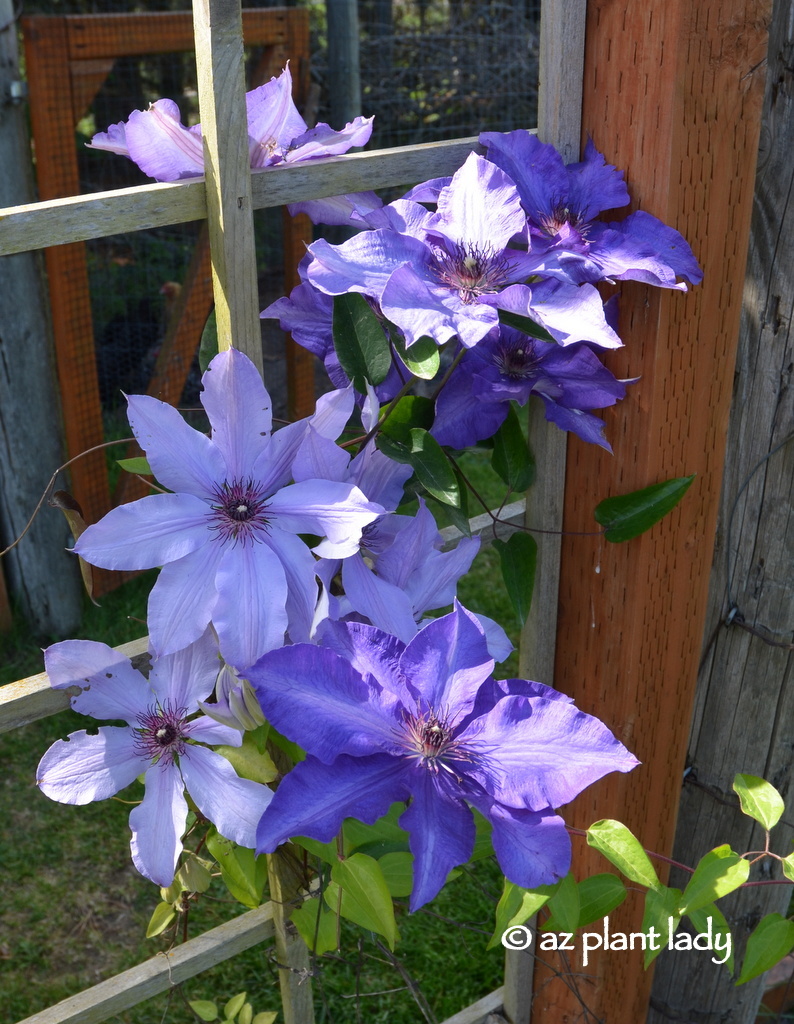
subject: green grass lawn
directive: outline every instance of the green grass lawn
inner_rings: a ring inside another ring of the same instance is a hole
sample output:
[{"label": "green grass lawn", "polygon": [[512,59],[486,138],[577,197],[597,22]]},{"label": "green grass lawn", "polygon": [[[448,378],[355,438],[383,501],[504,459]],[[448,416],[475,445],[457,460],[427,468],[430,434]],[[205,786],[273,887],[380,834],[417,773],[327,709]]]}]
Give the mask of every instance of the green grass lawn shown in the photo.
[{"label": "green grass lawn", "polygon": [[[129,856],[128,806],[117,799],[80,807],[63,806],[46,799],[34,785],[37,762],[52,741],[86,725],[86,719],[69,711],[0,736],[3,777],[0,805],[0,857],[5,893],[0,910],[0,986],[3,1022],[15,1022],[151,956],[168,945],[163,939],[145,940],[145,927],[160,895],[156,887],[136,873]],[[314,982],[318,1022],[406,1024],[424,1019],[411,988],[426,998],[433,1019],[442,1020],[501,984],[502,949],[484,950],[493,927],[493,910],[500,891],[500,874],[494,862],[487,860],[464,872],[426,909],[410,916],[404,904],[397,909],[401,940],[392,956],[370,935],[345,923],[342,952],[320,958]],[[221,1004],[244,989],[256,1012],[280,1008],[272,949],[262,945],[185,983],[181,990],[166,994],[112,1019],[130,1024],[180,1024],[196,1020],[186,999],[211,999]],[[116,645],[144,634],[145,600],[154,575],[149,572],[102,599],[99,609],[87,604],[80,636]],[[501,580],[495,551],[483,550],[458,590],[463,603],[500,621],[516,641],[513,617]],[[36,640],[20,626],[15,634],[0,639],[0,683],[43,670]],[[245,910],[218,885],[191,910],[188,930],[191,937]],[[470,470],[497,505],[501,497],[476,457]],[[516,672],[515,654],[497,675],[509,677]]]}]

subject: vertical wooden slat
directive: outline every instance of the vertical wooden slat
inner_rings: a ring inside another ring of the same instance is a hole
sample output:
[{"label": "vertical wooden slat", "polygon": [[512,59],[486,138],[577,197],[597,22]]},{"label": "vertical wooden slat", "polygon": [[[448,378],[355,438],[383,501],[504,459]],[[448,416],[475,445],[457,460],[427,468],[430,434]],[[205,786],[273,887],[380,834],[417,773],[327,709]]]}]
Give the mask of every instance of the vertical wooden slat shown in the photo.
[{"label": "vertical wooden slat", "polygon": [[250,181],[250,161],[245,116],[245,90],[241,8],[239,0],[195,0],[193,9],[199,100],[204,148],[208,217],[219,347],[223,350],[233,346],[247,354],[262,373],[263,368]]},{"label": "vertical wooden slat", "polygon": [[[569,823],[584,828],[600,817],[623,819],[648,848],[669,854],[672,845],[706,603],[738,329],[758,138],[769,5],[765,0],[647,0],[642,4],[595,1],[588,4],[583,113],[583,127],[611,162],[625,169],[633,203],[684,232],[702,263],[706,281],[686,295],[627,282],[621,287],[621,334],[627,346],[609,359],[618,377],[641,377],[627,399],[605,417],[615,457],[573,440],[569,442],[565,510],[567,531],[593,530],[592,511],[598,500],[677,475],[699,474],[681,506],[650,532],[624,545],[609,545],[600,538],[565,536],[563,546],[555,681],[585,710],[604,717],[643,764],[629,775],[613,775],[590,789],[565,813]],[[536,991],[540,1022],[582,1019],[582,1006],[564,982],[573,984],[597,1018],[613,1024],[636,1024],[646,1019],[651,975],[643,971],[641,951],[595,954],[585,970],[574,953],[565,982],[543,976]],[[642,902],[633,895],[610,919],[613,931],[639,931]],[[574,867],[579,876],[604,870],[604,863],[579,843]]]}]

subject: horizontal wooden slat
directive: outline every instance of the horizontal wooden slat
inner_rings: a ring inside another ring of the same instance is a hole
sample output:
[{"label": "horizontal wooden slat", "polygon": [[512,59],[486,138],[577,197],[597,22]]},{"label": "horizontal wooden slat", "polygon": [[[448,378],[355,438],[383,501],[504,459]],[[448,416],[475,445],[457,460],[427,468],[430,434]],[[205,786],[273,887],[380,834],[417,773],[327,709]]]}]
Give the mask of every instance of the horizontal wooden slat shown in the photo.
[{"label": "horizontal wooden slat", "polygon": [[[43,672],[0,687],[0,734],[67,709],[70,705],[68,690],[52,689],[47,674]],[[148,648],[148,637],[143,637],[119,646],[117,650],[128,657],[132,658],[146,653]]]},{"label": "horizontal wooden slat", "polygon": [[[192,181],[153,184],[77,197],[70,197],[0,210],[0,256],[116,234],[202,219],[207,216],[204,179]],[[288,203],[368,189],[408,185],[431,178],[452,175],[477,145],[476,137],[457,140],[353,154],[264,169],[252,175],[252,195],[254,208],[278,207]]]},{"label": "horizontal wooden slat", "polygon": [[[486,546],[495,539],[504,539],[514,532],[514,527],[524,525],[524,519],[526,502],[523,498],[506,506],[498,512],[499,522],[495,524],[490,514],[485,513],[469,520],[469,525],[472,535],[481,537],[483,546]],[[464,535],[455,526],[448,526],[441,531],[444,550],[448,549]]]},{"label": "horizontal wooden slat", "polygon": [[[451,1017],[446,1019],[442,1024],[486,1024],[492,1014],[497,1014],[502,1010],[504,988],[500,987],[457,1013]],[[498,1020],[505,1019],[498,1016]]]},{"label": "horizontal wooden slat", "polygon": [[273,907],[267,903],[178,946],[167,953],[162,953],[138,965],[24,1020],[19,1024],[97,1024],[198,974],[273,936]]}]

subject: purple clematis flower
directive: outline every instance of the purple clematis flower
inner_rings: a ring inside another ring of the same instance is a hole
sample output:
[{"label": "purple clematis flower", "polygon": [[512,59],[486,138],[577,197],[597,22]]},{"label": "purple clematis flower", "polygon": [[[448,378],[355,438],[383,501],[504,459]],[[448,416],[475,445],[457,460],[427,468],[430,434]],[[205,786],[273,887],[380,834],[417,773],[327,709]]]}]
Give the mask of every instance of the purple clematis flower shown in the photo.
[{"label": "purple clematis flower", "polygon": [[324,538],[315,550],[319,556],[345,557],[357,550],[362,529],[385,510],[352,485],[326,479],[305,479],[289,486],[293,461],[308,428],[324,436],[338,437],[352,410],[353,394],[337,391],[320,402],[315,416],[271,434],[271,402],[256,368],[242,353],[232,349],[216,355],[203,377],[202,401],[212,426],[212,439],[188,426],[174,408],[145,395],[129,397],[129,421],[157,479],[175,493],[152,495],[115,509],[84,532],[74,549],[88,562],[115,570],[163,567],[149,599],[148,621],[152,646],[159,655],[175,652],[200,637],[210,622],[214,625],[225,660],[240,670],[254,663],[263,653],[282,644],[287,629],[292,640],[308,640],[317,596],[314,555],[298,534],[308,534]]},{"label": "purple clematis flower", "polygon": [[364,624],[335,624],[334,650],[301,644],[268,653],[249,673],[266,715],[275,727],[304,748],[309,755],[283,779],[257,830],[257,851],[270,852],[291,837],[301,835],[329,842],[347,816],[372,824],[396,801],[411,801],[399,822],[409,833],[414,862],[412,912],[435,897],[452,868],[470,859],[476,830],[468,804],[475,807],[492,822],[494,851],[507,878],[526,888],[552,883],[568,873],[571,844],[562,819],[553,811],[610,771],[630,771],[638,762],[599,720],[583,713],[534,682],[513,680],[499,686],[490,679],[493,666],[480,625],[458,604],[452,613],[429,624],[408,644]]},{"label": "purple clematis flower", "polygon": [[[288,66],[278,77],[246,94],[250,165],[254,170],[283,162],[294,162],[344,153],[352,147],[365,145],[372,132],[372,118],[357,117],[338,133],[322,122],[310,130],[293,103],[291,75]],[[174,181],[204,174],[203,143],[200,124],[189,128],[181,124],[179,107],[171,99],[156,100],[146,111],[133,111],[127,121],[110,126],[107,132],[96,134],[88,145],[92,148],[108,150],[130,158],[148,175],[160,181]]]},{"label": "purple clematis flower", "polygon": [[616,379],[586,344],[564,347],[531,338],[514,329],[501,326],[471,350],[467,351],[436,399],[436,418],[431,432],[441,444],[463,449],[493,436],[507,417],[510,400],[525,405],[531,393],[538,395],[544,402],[547,420],[589,442],[611,450],[603,432],[603,422],[590,411],[611,406],[626,395],[626,382]]},{"label": "purple clematis flower", "polygon": [[79,805],[111,797],[144,774],[145,798],[130,814],[132,860],[140,873],[162,887],[172,883],[181,849],[188,809],[184,793],[186,788],[199,810],[225,837],[245,847],[254,847],[256,824],[274,795],[267,786],[239,777],[225,757],[201,744],[241,745],[241,732],[196,713],[199,701],[211,694],[220,666],[217,647],[209,630],[201,639],[183,651],[153,661],[148,680],[122,655],[105,644],[77,639],[56,644],[45,650],[45,665],[52,686],[59,689],[74,687],[80,691],[70,699],[74,710],[96,719],[122,719],[126,726],[102,726],[94,736],[82,730],[52,745],[38,764],[37,783],[44,794],[59,802]]},{"label": "purple clematis flower", "polygon": [[558,255],[559,268],[550,267],[547,272],[561,279],[577,283],[605,280],[639,280],[655,286],[686,290],[686,282],[697,285],[702,279],[702,273],[690,247],[679,233],[648,213],[637,211],[620,222],[606,224],[594,220],[601,212],[629,204],[629,197],[622,172],[606,162],[604,157],[588,139],[583,161],[565,165],[557,150],[526,131],[517,130],[509,133],[482,133],[479,141],[487,147],[488,159],[504,170],[516,184],[528,219],[532,251]]}]

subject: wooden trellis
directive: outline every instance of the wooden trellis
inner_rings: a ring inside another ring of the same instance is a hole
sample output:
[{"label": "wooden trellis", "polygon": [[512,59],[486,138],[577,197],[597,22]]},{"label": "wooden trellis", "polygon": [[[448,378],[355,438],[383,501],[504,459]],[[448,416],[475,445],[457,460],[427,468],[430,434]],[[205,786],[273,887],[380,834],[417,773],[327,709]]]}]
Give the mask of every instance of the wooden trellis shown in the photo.
[{"label": "wooden trellis", "polygon": [[[584,827],[596,817],[619,817],[651,848],[670,854],[705,611],[708,568],[712,554],[751,208],[769,4],[752,0],[648,0],[589,0],[585,33],[576,27],[585,1],[554,0],[543,9],[541,136],[574,153],[579,110],[583,129],[627,175],[633,202],[683,231],[705,268],[705,284],[685,297],[628,282],[623,288],[621,333],[627,346],[611,358],[620,376],[642,376],[643,384],[607,416],[614,461],[571,439],[564,496],[553,487],[532,502],[528,525],[550,529],[563,513],[566,530],[592,532],[591,510],[601,498],[670,477],[699,472],[691,497],[651,533],[625,547],[605,546],[601,538],[568,536],[562,543],[559,629],[555,628],[557,569],[544,565],[522,664],[575,697],[579,706],[604,718],[644,763],[636,773],[607,779],[587,792],[567,818]],[[472,148],[473,139],[357,155],[249,174],[244,136],[240,8],[233,0],[196,0],[194,12],[202,123],[207,144],[207,181],[154,185],[6,210],[0,216],[0,254],[65,244],[114,232],[208,217],[220,341],[259,357],[258,307],[253,272],[251,209],[308,198],[410,182],[452,173]],[[271,906],[249,913],[171,954],[190,961],[189,969],[155,960],[32,1018],[30,1022],[100,1021],[123,1005],[110,1003],[111,991],[124,984],[128,1006],[232,954],[226,938],[240,930],[233,952],[285,929],[281,908]],[[639,957],[605,955],[583,976],[574,961],[564,984],[538,971],[533,1024],[581,1020],[581,998],[606,1024],[638,1024],[646,1019],[650,978]],[[508,960],[505,988],[454,1018],[474,1024],[500,1005],[512,1024],[530,1021],[530,958],[522,954]],[[38,677],[11,685],[0,706],[0,730],[59,710],[64,699]],[[311,1014],[288,971],[280,973],[287,1024],[306,1024]],[[637,904],[629,903],[614,929],[638,931]],[[560,448],[544,440],[550,464],[539,472],[561,472]],[[279,963],[299,963],[300,951],[279,951]],[[583,100],[576,53],[585,52]],[[575,870],[594,869],[580,856]]]}]

